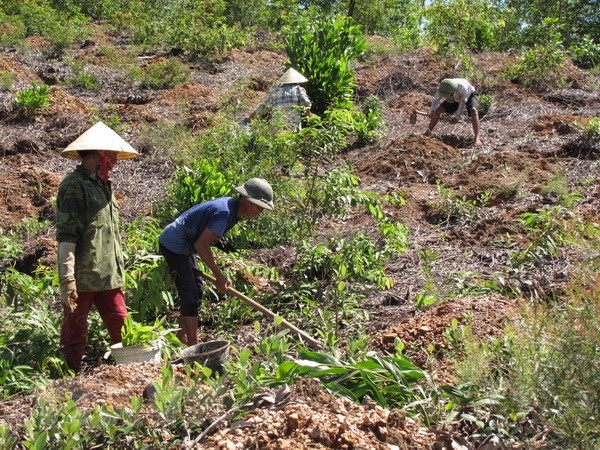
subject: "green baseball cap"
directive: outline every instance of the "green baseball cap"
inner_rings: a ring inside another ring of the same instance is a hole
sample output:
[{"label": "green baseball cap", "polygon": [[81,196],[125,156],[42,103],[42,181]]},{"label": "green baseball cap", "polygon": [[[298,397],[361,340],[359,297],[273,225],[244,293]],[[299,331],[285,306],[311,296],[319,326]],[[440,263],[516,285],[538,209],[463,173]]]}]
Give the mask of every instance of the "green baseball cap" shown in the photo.
[{"label": "green baseball cap", "polygon": [[443,79],[439,85],[438,88],[438,92],[444,97],[449,97],[453,95],[456,91],[458,87],[458,82],[454,79]]}]

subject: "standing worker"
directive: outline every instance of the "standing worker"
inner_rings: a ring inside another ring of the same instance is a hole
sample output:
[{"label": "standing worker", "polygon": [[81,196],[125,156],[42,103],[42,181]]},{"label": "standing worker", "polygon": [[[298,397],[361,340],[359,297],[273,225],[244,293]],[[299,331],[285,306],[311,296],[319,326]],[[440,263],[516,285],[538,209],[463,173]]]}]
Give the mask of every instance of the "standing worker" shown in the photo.
[{"label": "standing worker", "polygon": [[174,278],[180,301],[180,312],[179,323],[181,330],[178,335],[181,341],[190,346],[198,344],[198,311],[204,288],[204,284],[194,256],[196,253],[211,271],[216,279],[216,287],[219,292],[226,293],[232,283],[221,271],[215,261],[211,246],[221,238],[243,217],[257,217],[266,209],[273,210],[273,191],[268,182],[259,178],[251,178],[242,185],[235,188],[240,197],[222,197],[199,204],[184,212],[165,228],[159,237],[160,250]]},{"label": "standing worker", "polygon": [[[433,130],[438,122],[441,115],[445,112],[453,115],[451,119],[451,123],[458,123],[466,108],[468,115],[470,116],[474,133],[474,142],[475,146],[481,146],[482,143],[479,137],[480,127],[479,117],[477,109],[478,104],[477,93],[475,89],[467,80],[459,78],[448,78],[442,80],[438,87],[429,112],[430,122],[425,135],[431,136]],[[444,100],[440,106],[439,103],[443,97]]]},{"label": "standing worker", "polygon": [[104,123],[98,122],[63,150],[61,155],[71,159],[80,159],[81,163],[60,184],[57,196],[57,216],[58,268],[62,303],[64,311],[61,335],[61,348],[69,368],[78,373],[80,369],[88,334],[88,316],[91,306],[95,305],[109,333],[112,345],[121,342],[121,329],[127,314],[124,295],[122,291],[124,268],[119,232],[118,206],[112,191],[109,173],[119,160],[137,157],[139,153]]},{"label": "standing worker", "polygon": [[281,77],[277,82],[277,86],[273,90],[269,92],[265,100],[245,119],[249,122],[257,116],[263,116],[269,114],[276,114],[279,112],[288,123],[287,129],[296,132],[302,128],[302,114],[310,115],[311,102],[305,90],[300,84],[309,81],[304,76],[292,68],[289,68]]}]

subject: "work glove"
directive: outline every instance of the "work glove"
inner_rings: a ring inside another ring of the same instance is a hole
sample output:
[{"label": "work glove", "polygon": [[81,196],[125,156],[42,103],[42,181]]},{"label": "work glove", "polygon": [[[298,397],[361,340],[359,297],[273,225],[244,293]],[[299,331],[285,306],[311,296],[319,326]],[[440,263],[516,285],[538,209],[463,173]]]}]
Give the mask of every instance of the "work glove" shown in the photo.
[{"label": "work glove", "polygon": [[67,242],[59,242],[58,251],[58,269],[62,303],[65,311],[71,313],[74,311],[77,305],[76,301],[78,297],[74,275],[75,265],[75,250],[76,244]]}]

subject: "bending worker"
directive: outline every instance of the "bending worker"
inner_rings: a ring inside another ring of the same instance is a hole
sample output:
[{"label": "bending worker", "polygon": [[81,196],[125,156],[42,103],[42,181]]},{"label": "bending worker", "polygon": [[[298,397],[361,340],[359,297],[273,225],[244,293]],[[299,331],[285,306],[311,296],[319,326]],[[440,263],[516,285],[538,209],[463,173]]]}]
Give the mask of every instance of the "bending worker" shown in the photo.
[{"label": "bending worker", "polygon": [[211,246],[221,238],[243,217],[257,217],[265,210],[273,210],[273,191],[268,182],[259,178],[251,178],[242,185],[235,188],[240,197],[222,197],[199,204],[184,212],[165,228],[159,237],[160,250],[174,278],[180,301],[180,314],[179,323],[181,330],[178,336],[182,342],[190,346],[198,343],[198,315],[200,302],[204,289],[204,284],[194,256],[196,253],[211,271],[216,279],[216,287],[219,292],[225,293],[231,285],[230,281],[221,271],[215,261]]},{"label": "bending worker", "polygon": [[80,370],[88,333],[88,316],[91,306],[95,305],[110,336],[112,345],[121,342],[121,328],[127,315],[125,300],[122,290],[124,271],[123,257],[120,242],[117,203],[112,191],[109,173],[119,159],[129,159],[137,156],[138,152],[102,122],[98,122],[67,147],[60,155],[73,159],[81,159],[81,163],[60,184],[57,196],[58,271],[64,312],[61,334],[61,347],[69,368],[76,372]]},{"label": "bending worker", "polygon": [[[431,136],[433,130],[437,124],[441,115],[444,113],[452,114],[451,123],[458,123],[466,108],[469,117],[470,116],[474,133],[474,142],[475,146],[481,146],[482,143],[479,137],[480,127],[479,117],[477,109],[478,104],[477,93],[475,89],[467,80],[459,78],[448,78],[442,80],[438,87],[429,112],[430,121],[426,135]],[[439,105],[441,98],[445,100]]]},{"label": "bending worker", "polygon": [[311,102],[305,90],[300,84],[309,81],[304,76],[292,68],[289,68],[281,77],[277,82],[277,86],[273,90],[269,92],[265,100],[245,119],[249,122],[256,117],[264,116],[270,114],[281,114],[288,125],[288,129],[295,132],[299,131],[302,127],[302,114],[310,115],[310,110]]}]

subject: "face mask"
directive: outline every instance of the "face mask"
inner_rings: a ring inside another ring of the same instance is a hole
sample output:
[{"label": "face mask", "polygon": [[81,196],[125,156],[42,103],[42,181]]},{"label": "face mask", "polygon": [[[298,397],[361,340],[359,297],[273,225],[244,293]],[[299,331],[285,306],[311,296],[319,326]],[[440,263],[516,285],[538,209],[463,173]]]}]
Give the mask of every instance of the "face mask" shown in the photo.
[{"label": "face mask", "polygon": [[98,170],[97,175],[102,181],[107,182],[109,177],[109,173],[111,169],[115,166],[117,161],[116,158],[107,156],[103,151],[100,155],[100,162]]}]

